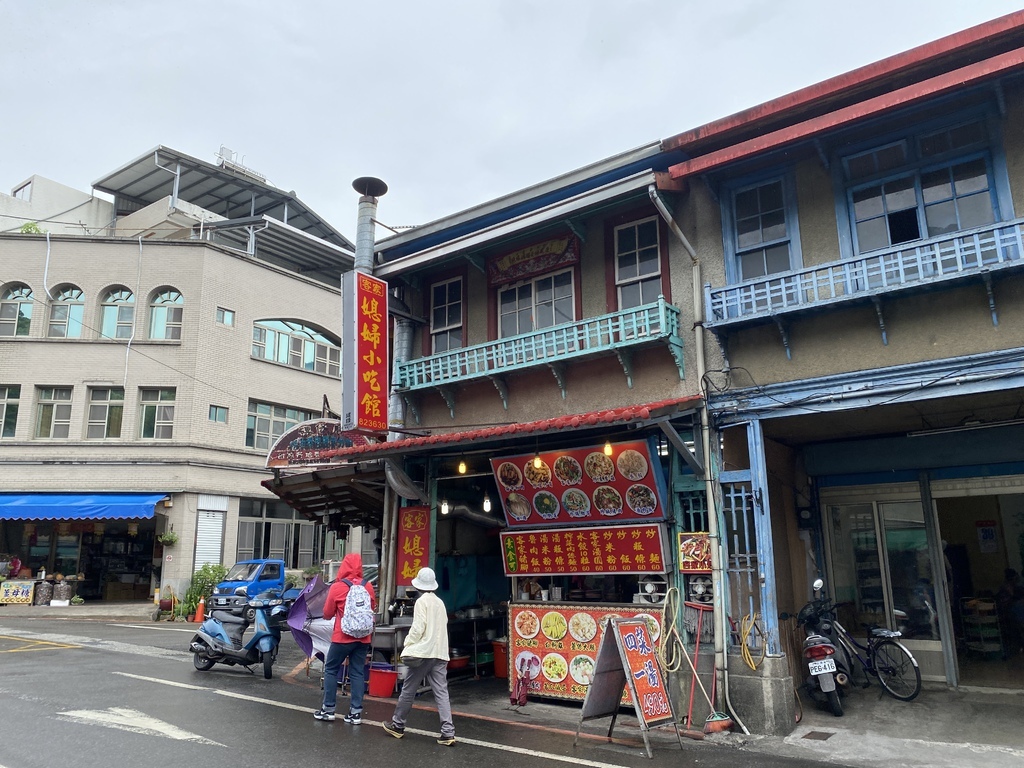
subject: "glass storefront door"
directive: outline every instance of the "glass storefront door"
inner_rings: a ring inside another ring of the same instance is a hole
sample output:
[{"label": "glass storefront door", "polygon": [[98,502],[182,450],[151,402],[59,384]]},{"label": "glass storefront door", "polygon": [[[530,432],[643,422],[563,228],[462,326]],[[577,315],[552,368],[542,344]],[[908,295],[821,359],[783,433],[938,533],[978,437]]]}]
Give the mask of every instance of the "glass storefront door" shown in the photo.
[{"label": "glass storefront door", "polygon": [[826,519],[833,591],[846,626],[851,630],[860,628],[862,624],[876,624],[901,631],[906,639],[939,640],[939,634],[933,573],[928,551],[923,508],[919,500],[828,505]]}]

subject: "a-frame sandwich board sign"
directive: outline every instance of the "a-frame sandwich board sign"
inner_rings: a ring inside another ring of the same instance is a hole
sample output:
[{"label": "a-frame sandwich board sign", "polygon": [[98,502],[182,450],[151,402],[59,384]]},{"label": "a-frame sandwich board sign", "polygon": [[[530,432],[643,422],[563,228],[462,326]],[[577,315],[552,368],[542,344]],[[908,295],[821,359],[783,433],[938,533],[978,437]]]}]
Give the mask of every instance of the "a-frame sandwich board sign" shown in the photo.
[{"label": "a-frame sandwich board sign", "polygon": [[581,726],[584,721],[610,716],[611,720],[607,736],[611,737],[624,690],[628,687],[640,726],[648,757],[653,758],[648,733],[651,727],[672,723],[681,749],[682,743],[670,695],[666,687],[666,677],[652,642],[647,622],[642,618],[620,618],[609,620],[598,648],[593,677],[585,695],[573,747],[578,743]]}]

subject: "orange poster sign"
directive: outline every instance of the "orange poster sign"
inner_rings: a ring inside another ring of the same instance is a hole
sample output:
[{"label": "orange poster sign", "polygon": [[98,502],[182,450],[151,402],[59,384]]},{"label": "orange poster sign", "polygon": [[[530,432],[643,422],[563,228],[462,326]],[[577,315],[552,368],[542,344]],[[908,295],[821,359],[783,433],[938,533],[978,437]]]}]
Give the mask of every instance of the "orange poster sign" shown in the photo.
[{"label": "orange poster sign", "polygon": [[675,722],[663,674],[649,630],[648,624],[644,621],[620,620],[613,623],[630,682],[629,687],[633,690],[635,707],[645,729],[663,722]]}]

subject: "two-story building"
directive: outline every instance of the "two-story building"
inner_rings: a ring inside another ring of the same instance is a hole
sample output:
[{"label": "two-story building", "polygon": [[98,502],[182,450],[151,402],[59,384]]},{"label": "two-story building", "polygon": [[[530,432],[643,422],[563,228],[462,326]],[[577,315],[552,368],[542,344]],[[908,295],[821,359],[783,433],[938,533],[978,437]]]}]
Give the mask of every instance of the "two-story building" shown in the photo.
[{"label": "two-story building", "polygon": [[[16,555],[31,572],[83,577],[75,587],[85,599],[153,599],[154,590],[168,585],[180,591],[203,562],[230,563],[251,556],[281,557],[292,569],[317,565],[334,539],[260,487],[269,446],[290,427],[323,414],[326,404],[337,400],[340,360],[338,275],[351,267],[353,245],[292,193],[281,191],[225,154],[213,164],[161,146],[97,180],[94,194],[81,193],[36,177],[0,199],[0,552]],[[163,545],[156,537],[173,530],[178,542]]]},{"label": "two-story building", "polygon": [[[690,645],[714,648],[722,703],[752,732],[788,732],[792,727],[796,628],[779,613],[798,611],[820,574],[850,628],[873,622],[902,632],[928,683],[1024,686],[1014,633],[994,597],[1007,567],[1020,571],[1024,523],[1020,443],[1024,342],[1020,314],[1022,143],[1016,120],[1023,109],[1024,15],[1018,12],[376,243],[373,273],[390,284],[395,312],[390,441],[335,451],[337,467],[278,477],[265,485],[295,507],[327,518],[332,494],[371,468],[397,469],[380,520],[384,531],[382,593],[391,600],[411,563],[435,565],[451,611],[509,598],[510,664],[531,663],[532,625],[517,616],[536,611],[534,587],[564,591],[570,607],[542,606],[545,612],[617,612],[634,597],[658,615],[659,581],[677,589],[682,603],[676,626]],[[569,558],[566,531],[592,533],[595,548],[612,527],[635,533],[652,524],[666,545],[658,569],[615,563],[581,565],[579,548]],[[662,478],[640,504],[610,502],[637,484],[619,458],[628,442]],[[427,528],[417,540],[403,528],[403,509],[423,511]],[[566,680],[556,659],[537,678],[541,695]],[[685,704],[694,687],[686,670],[672,676],[678,700]],[[707,532],[707,560],[691,555]]]}]

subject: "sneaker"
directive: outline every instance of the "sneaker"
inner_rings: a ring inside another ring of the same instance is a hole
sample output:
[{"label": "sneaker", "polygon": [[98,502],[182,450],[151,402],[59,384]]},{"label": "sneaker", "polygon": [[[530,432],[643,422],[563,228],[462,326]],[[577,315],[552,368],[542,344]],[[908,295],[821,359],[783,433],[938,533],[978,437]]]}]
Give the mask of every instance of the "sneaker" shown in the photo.
[{"label": "sneaker", "polygon": [[456,740],[454,736],[449,737],[441,737],[437,739],[437,744],[445,746],[451,746],[455,744]]},{"label": "sneaker", "polygon": [[404,736],[404,728],[395,725],[391,722],[386,722],[382,724],[384,730],[389,734],[399,739]]},{"label": "sneaker", "polygon": [[343,721],[348,724],[357,725],[361,724],[361,713],[354,713],[350,712],[344,716]]},{"label": "sneaker", "polygon": [[334,712],[328,712],[321,710],[317,710],[312,714],[316,720],[325,721],[333,721],[337,718]]}]

